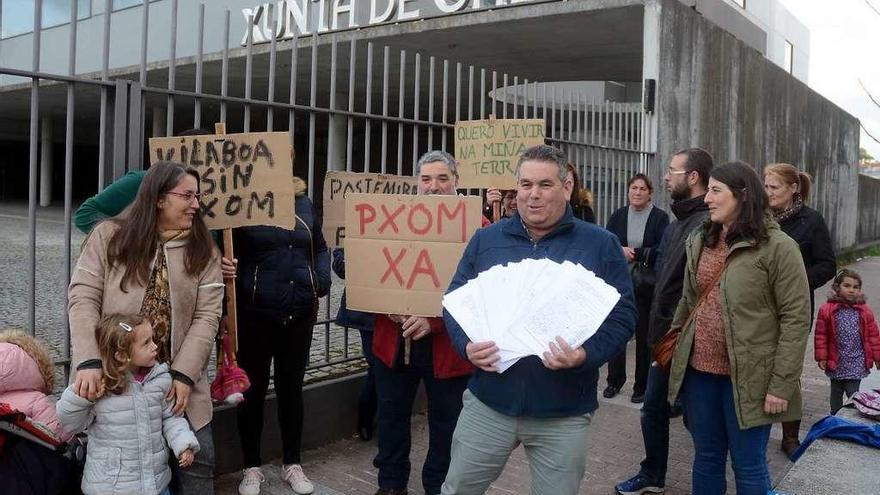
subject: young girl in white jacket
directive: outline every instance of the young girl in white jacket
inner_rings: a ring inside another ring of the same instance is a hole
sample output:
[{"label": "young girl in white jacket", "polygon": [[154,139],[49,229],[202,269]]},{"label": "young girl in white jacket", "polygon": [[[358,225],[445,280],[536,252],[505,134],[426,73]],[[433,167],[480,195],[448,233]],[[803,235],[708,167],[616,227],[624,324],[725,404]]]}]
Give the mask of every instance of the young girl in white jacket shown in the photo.
[{"label": "young girl in white jacket", "polygon": [[150,322],[139,315],[111,315],[103,317],[96,329],[96,339],[101,353],[103,377],[99,400],[92,402],[77,395],[71,387],[67,387],[57,405],[58,418],[63,428],[70,432],[88,431],[87,455],[81,488],[86,495],[98,494],[167,495],[171,474],[168,464],[168,446],[173,451],[182,468],[188,466],[199,448],[195,435],[183,417],[172,415],[172,404],[165,400],[172,381],[167,364],[156,364],[156,345],[153,341],[153,330]]}]

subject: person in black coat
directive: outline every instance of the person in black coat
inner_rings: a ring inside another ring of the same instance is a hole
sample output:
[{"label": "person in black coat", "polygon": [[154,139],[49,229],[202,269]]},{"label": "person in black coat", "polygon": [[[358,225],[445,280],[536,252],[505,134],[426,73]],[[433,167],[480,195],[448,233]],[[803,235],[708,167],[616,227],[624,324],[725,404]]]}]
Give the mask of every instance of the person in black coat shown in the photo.
[{"label": "person in black coat", "polygon": [[[632,274],[638,317],[636,332],[636,361],[635,380],[631,402],[640,404],[643,400],[651,358],[647,340],[649,317],[655,280],[654,266],[658,247],[665,229],[669,222],[668,213],[650,203],[653,187],[651,181],[642,173],[633,176],[628,183],[628,206],[621,207],[614,212],[608,222],[606,228],[617,236],[623,247],[624,255],[629,263]],[[607,386],[603,392],[604,397],[611,398],[618,394],[626,380],[626,349],[608,363]]]},{"label": "person in black coat", "polygon": [[[764,168],[764,185],[771,209],[782,230],[798,243],[807,273],[810,287],[811,309],[815,311],[814,291],[834,277],[836,270],[836,260],[829,230],[821,214],[806,205],[811,187],[811,178],[809,174],[800,171],[791,164],[779,163],[769,165]],[[800,421],[784,422],[781,448],[790,458],[800,445],[799,438]]]},{"label": "person in black coat", "polygon": [[269,226],[252,226],[233,229],[235,252],[238,258],[237,299],[239,318],[239,364],[248,375],[251,385],[237,411],[238,426],[243,452],[244,467],[241,492],[252,492],[264,478],[260,468],[263,463],[260,453],[264,412],[264,401],[269,382],[270,366],[274,358],[274,386],[277,397],[282,449],[282,477],[296,493],[310,493],[315,488],[302,471],[300,457],[303,422],[302,386],[317,316],[318,300],[329,292],[331,281],[329,252],[322,234],[320,219],[306,193],[306,183],[298,178],[294,179],[296,224],[293,230]]}]

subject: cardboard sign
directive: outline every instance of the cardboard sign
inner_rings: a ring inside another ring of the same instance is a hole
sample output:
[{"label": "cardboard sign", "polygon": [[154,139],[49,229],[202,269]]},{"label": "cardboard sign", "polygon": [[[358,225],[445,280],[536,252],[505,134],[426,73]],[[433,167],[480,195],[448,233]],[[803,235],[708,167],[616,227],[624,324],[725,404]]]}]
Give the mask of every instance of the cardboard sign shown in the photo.
[{"label": "cardboard sign", "polygon": [[481,188],[516,189],[515,169],[519,158],[524,151],[533,146],[544,144],[545,126],[543,119],[495,119],[491,120],[461,121],[455,123],[455,156],[459,163],[459,188]]},{"label": "cardboard sign", "polygon": [[440,316],[442,312],[442,297],[456,269],[467,242],[481,224],[481,201],[480,197],[383,195],[350,194],[346,200],[346,287],[348,308],[375,313],[426,316]]},{"label": "cardboard sign", "polygon": [[409,176],[385,175],[369,173],[359,173],[336,171],[328,171],[325,177],[323,193],[323,234],[329,248],[342,247],[345,234],[345,198],[352,193],[388,194],[417,194],[417,178]]},{"label": "cardboard sign", "polygon": [[197,169],[201,177],[200,190],[203,196],[200,201],[202,214],[209,229],[221,229],[257,225],[272,225],[294,230],[296,224],[294,207],[295,199],[293,168],[289,136],[287,132],[273,132],[157,138],[150,138],[149,143],[151,164],[164,160],[179,162]]}]

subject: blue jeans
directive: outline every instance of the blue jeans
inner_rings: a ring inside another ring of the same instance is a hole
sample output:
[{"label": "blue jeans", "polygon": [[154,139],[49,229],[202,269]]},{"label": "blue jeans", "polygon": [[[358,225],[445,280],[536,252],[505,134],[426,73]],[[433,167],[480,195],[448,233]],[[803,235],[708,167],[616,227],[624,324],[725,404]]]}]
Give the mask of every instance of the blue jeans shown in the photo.
[{"label": "blue jeans", "polygon": [[427,495],[439,494],[449,466],[452,437],[462,406],[462,395],[466,387],[469,376],[440,379],[434,378],[431,340],[430,336],[412,342],[410,365],[403,365],[403,345],[398,350],[396,367],[388,368],[380,359],[374,359],[374,368],[378,398],[378,452],[373,463],[378,470],[378,486],[383,489],[402,489],[407,487],[410,473],[411,419],[415,397],[420,382],[424,381],[428,402],[429,446],[422,473],[422,484]]},{"label": "blue jeans", "polygon": [[765,495],[771,486],[766,457],[766,450],[772,425],[765,425],[741,430],[738,425],[730,376],[724,375],[715,375],[688,368],[682,388],[683,405],[688,427],[693,439],[695,451],[692,476],[692,495],[720,495],[726,493],[727,488],[725,474],[728,450],[731,457],[738,495]]},{"label": "blue jeans", "polygon": [[651,366],[648,372],[644,400],[641,411],[640,419],[645,451],[645,457],[641,464],[640,474],[657,486],[664,486],[667,469],[669,444],[670,406],[667,401],[668,389],[668,375],[658,366]]}]

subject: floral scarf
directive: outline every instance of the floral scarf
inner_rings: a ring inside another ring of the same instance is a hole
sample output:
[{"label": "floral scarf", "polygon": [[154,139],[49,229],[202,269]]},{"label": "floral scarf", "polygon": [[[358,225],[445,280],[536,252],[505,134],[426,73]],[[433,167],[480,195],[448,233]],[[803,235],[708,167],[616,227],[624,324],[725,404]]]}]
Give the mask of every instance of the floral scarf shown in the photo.
[{"label": "floral scarf", "polygon": [[171,307],[167,260],[165,254],[165,246],[168,241],[186,238],[189,234],[190,230],[169,230],[159,232],[156,255],[146,292],[142,303],[141,314],[152,322],[154,331],[153,339],[157,346],[157,362],[162,363],[170,362],[171,356]]},{"label": "floral scarf", "polygon": [[773,211],[774,219],[779,223],[781,223],[797,214],[804,206],[803,202],[799,194],[796,193],[793,198],[793,204],[789,208],[779,211]]}]

